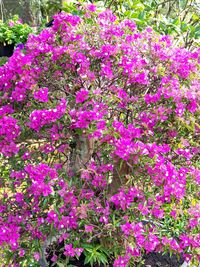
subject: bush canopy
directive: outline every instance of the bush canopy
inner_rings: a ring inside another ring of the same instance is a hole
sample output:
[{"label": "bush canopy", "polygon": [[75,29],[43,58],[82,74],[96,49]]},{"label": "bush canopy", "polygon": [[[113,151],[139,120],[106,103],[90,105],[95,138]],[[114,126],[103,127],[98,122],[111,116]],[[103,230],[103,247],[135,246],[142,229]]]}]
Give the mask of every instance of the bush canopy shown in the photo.
[{"label": "bush canopy", "polygon": [[200,48],[192,51],[174,45],[171,37],[157,34],[149,27],[139,33],[134,22],[128,19],[120,20],[109,10],[97,13],[95,5],[90,4],[83,18],[62,12],[55,16],[52,28],[44,29],[38,36],[30,35],[24,51],[17,48],[14,54],[4,66],[0,67],[0,151],[1,155],[0,236],[0,244],[3,249],[2,260],[9,266],[27,266],[32,262],[34,266],[47,266],[47,258],[61,266],[67,263],[70,257],[79,257],[83,252],[87,263],[113,263],[115,267],[132,266],[141,261],[143,254],[155,251],[183,254],[186,260],[198,265],[200,239],[199,228],[200,209],[198,188],[200,181],[199,158],[200,142],[200,85],[199,76]]}]

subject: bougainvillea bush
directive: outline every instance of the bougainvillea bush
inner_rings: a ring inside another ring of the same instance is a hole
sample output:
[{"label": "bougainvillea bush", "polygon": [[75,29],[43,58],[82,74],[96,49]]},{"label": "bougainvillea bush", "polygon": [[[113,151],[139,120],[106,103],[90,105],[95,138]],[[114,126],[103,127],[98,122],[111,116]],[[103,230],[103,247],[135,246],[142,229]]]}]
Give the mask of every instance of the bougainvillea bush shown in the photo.
[{"label": "bougainvillea bush", "polygon": [[199,225],[200,209],[198,187],[200,180],[200,142],[200,86],[199,75],[200,49],[190,52],[183,48],[174,46],[169,36],[159,36],[149,28],[139,33],[133,21],[129,20],[120,21],[108,10],[99,13],[95,12],[95,6],[90,5],[83,18],[62,12],[55,16],[53,28],[43,30],[38,36],[31,35],[28,40],[25,52],[17,49],[7,64],[0,68],[0,144],[1,160],[0,231],[1,259],[6,262],[5,266],[27,266],[31,261],[36,266],[48,266],[47,260],[51,260],[52,266],[66,266],[70,257],[79,257],[83,252],[86,262],[92,264],[97,262],[117,267],[134,266],[141,261],[143,255],[154,251],[163,253],[168,252],[183,255],[186,260],[198,265],[200,240]]}]

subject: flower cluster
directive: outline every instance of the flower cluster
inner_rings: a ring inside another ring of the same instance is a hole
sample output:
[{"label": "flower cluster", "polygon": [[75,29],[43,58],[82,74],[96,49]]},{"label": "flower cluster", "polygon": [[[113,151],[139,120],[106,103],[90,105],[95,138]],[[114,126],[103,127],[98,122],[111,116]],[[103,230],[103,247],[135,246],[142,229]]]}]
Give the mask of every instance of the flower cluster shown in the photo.
[{"label": "flower cluster", "polygon": [[54,122],[59,119],[65,114],[66,110],[66,103],[65,99],[61,99],[60,103],[56,108],[48,110],[34,110],[30,115],[30,121],[29,126],[36,131],[39,131],[41,127],[42,127],[47,124]]},{"label": "flower cluster", "polygon": [[8,156],[10,156],[17,153],[19,149],[15,143],[15,139],[19,136],[20,132],[20,128],[17,123],[18,121],[14,118],[10,116],[6,116],[6,115],[1,118],[0,119],[0,135],[1,139],[0,144],[0,151],[3,155]]}]

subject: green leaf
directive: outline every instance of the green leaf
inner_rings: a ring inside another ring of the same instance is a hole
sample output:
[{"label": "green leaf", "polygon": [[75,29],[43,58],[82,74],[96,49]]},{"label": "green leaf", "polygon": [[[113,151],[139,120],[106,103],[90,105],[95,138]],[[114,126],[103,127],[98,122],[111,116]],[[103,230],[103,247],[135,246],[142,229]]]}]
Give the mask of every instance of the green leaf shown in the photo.
[{"label": "green leaf", "polygon": [[108,260],[105,254],[101,253],[98,258],[99,258],[100,262],[104,264],[108,263]]},{"label": "green leaf", "polygon": [[184,22],[182,22],[181,25],[181,30],[182,32],[186,32],[188,29],[188,25]]},{"label": "green leaf", "polygon": [[94,263],[94,261],[93,254],[89,255],[91,256],[86,256],[84,263],[85,264],[91,263],[90,264],[92,267]]},{"label": "green leaf", "polygon": [[102,247],[101,248],[100,250],[103,252],[104,252],[104,255],[105,253],[108,257],[109,255],[110,254],[108,250]]},{"label": "green leaf", "polygon": [[145,11],[144,11],[140,12],[140,13],[138,17],[140,20],[144,20],[145,15]]},{"label": "green leaf", "polygon": [[187,0],[179,0],[179,6],[182,10],[185,9],[185,8],[187,4]]},{"label": "green leaf", "polygon": [[89,244],[82,244],[82,247],[86,249],[93,249],[95,247],[93,245]]},{"label": "green leaf", "polygon": [[200,25],[196,27],[195,26],[194,33],[194,38],[196,39],[200,38]]}]

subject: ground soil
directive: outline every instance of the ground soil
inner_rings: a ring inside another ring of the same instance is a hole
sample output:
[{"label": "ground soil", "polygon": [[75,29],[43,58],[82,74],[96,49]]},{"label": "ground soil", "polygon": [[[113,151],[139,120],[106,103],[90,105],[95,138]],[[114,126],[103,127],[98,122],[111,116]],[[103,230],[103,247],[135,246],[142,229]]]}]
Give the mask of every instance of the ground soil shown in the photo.
[{"label": "ground soil", "polygon": [[184,262],[183,257],[179,257],[181,258],[179,260],[174,254],[171,258],[169,254],[164,255],[157,253],[149,253],[144,256],[145,262],[143,266],[144,267],[180,267],[183,263]]}]

